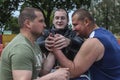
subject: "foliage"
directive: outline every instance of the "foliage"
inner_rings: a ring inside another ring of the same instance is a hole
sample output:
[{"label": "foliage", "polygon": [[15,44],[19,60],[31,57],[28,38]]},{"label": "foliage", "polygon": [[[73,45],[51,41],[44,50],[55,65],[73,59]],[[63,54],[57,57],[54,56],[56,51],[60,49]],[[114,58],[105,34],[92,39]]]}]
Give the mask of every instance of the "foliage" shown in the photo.
[{"label": "foliage", "polygon": [[[1,11],[0,16],[1,16],[0,19],[0,27],[4,27],[2,26],[5,25],[5,27],[10,27],[8,28],[4,28],[7,29],[11,29],[13,27],[8,26],[10,22],[9,23],[12,13],[12,11],[18,10],[19,7],[21,7],[21,11],[24,7],[30,6],[35,7],[41,9],[43,9],[43,11],[45,14],[46,21],[47,27],[49,27],[53,24],[51,23],[52,21],[52,17],[51,17],[53,10],[55,10],[57,8],[65,8],[69,13],[70,11],[71,10],[85,6],[87,7],[85,8],[89,8],[91,0],[1,0],[0,3],[0,11],[1,9],[0,13]],[[22,3],[22,5],[19,4]]]},{"label": "foliage", "polygon": [[42,9],[45,14],[45,18],[47,26],[48,27],[49,27],[53,24],[51,23],[52,21],[51,17],[52,18],[51,16],[53,11],[58,8],[63,8],[67,10],[69,13],[70,11],[71,10],[77,8],[79,8],[84,5],[86,5],[90,6],[90,1],[92,0],[25,0],[24,4],[23,4],[22,8],[28,6],[32,6],[37,8]]},{"label": "foliage", "polygon": [[1,0],[0,3],[0,28],[2,29],[3,26],[7,27],[6,26],[6,22],[7,24],[10,20],[11,14],[12,16],[12,11],[14,11],[18,9],[18,7],[20,0]]},{"label": "foliage", "polygon": [[91,9],[93,13],[94,17],[96,21],[99,26],[103,26],[107,29],[108,29],[114,33],[119,33],[120,35],[120,26],[119,28],[120,24],[120,15],[119,17],[120,11],[120,0],[102,0],[102,2],[101,2],[96,5],[91,6]]},{"label": "foliage", "polygon": [[6,24],[5,30],[11,30],[13,34],[19,33],[19,27],[17,23],[19,23],[16,21],[18,21],[16,17],[11,16],[10,19]]},{"label": "foliage", "polygon": [[[119,33],[120,35],[120,15],[119,17],[120,11],[120,0],[0,0],[0,29],[5,26],[5,30],[11,30],[15,33],[18,33],[19,31],[19,30],[17,22],[17,18],[13,17],[12,16],[12,12],[18,10],[20,6],[20,11],[25,7],[30,6],[35,7],[41,9],[42,9],[45,14],[45,18],[48,29],[52,24],[52,12],[58,8],[65,8],[69,13],[72,9],[73,10],[83,7],[90,10],[93,14],[94,17],[96,21],[99,26],[103,26],[107,29],[108,29],[114,33]],[[97,1],[101,1],[102,2],[97,2]]]}]

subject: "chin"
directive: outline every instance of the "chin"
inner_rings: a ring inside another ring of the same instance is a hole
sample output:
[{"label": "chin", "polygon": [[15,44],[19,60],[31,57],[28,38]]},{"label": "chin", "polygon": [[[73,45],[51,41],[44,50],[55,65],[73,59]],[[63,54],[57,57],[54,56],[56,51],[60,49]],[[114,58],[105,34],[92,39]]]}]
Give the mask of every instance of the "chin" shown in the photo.
[{"label": "chin", "polygon": [[76,32],[76,35],[79,36],[80,34]]},{"label": "chin", "polygon": [[64,27],[56,27],[56,29],[64,29]]},{"label": "chin", "polygon": [[36,38],[38,38],[43,34],[38,34],[40,35],[36,35]]},{"label": "chin", "polygon": [[44,31],[40,34],[43,35],[45,34]]}]

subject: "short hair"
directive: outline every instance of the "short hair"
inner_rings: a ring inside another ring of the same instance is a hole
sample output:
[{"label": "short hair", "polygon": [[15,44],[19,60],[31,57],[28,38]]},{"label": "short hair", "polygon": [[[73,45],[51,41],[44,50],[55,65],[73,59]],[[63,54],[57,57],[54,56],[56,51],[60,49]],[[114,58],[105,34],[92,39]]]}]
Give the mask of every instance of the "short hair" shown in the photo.
[{"label": "short hair", "polygon": [[78,20],[85,20],[83,19],[88,18],[92,23],[93,25],[95,22],[93,17],[87,10],[83,9],[79,9],[75,11],[72,15],[72,18],[76,13],[79,17],[78,16]]},{"label": "short hair", "polygon": [[68,11],[67,13],[66,9],[60,8],[58,9],[56,9],[53,13],[53,18],[55,16],[55,12],[58,11],[62,11],[66,12],[67,19],[69,20]]},{"label": "short hair", "polygon": [[20,27],[21,28],[22,28],[25,20],[28,19],[32,21],[37,17],[35,13],[35,11],[43,12],[41,11],[43,10],[39,9],[30,7],[27,7],[23,9],[23,10],[20,14],[18,18],[18,23]]}]

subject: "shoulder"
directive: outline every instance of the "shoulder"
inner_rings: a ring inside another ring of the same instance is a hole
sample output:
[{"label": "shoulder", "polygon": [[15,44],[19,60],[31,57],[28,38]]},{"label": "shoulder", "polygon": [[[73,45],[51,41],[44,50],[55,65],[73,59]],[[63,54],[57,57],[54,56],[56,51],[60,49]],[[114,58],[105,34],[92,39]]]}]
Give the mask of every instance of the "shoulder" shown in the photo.
[{"label": "shoulder", "polygon": [[88,38],[88,40],[87,38],[83,44],[83,46],[85,46],[87,48],[95,48],[95,49],[99,47],[101,49],[100,47],[104,47],[102,43],[96,38]]},{"label": "shoulder", "polygon": [[85,52],[85,54],[87,54],[93,56],[93,54],[95,58],[96,56],[96,60],[99,60],[103,57],[104,53],[104,47],[102,43],[96,38],[88,38],[88,40],[87,38],[81,47],[81,50]]},{"label": "shoulder", "polygon": [[19,55],[30,55],[33,51],[31,46],[27,44],[21,43],[23,44],[18,44],[14,45],[10,50],[12,54],[13,53]]},{"label": "shoulder", "polygon": [[23,36],[21,35],[17,35],[19,36],[15,36],[17,37],[9,43],[6,47],[6,49],[9,49],[6,51],[9,51],[11,55],[17,55],[22,56],[25,55],[23,56],[28,55],[30,54],[31,51],[32,53],[33,48],[32,50],[32,46],[29,40]]}]

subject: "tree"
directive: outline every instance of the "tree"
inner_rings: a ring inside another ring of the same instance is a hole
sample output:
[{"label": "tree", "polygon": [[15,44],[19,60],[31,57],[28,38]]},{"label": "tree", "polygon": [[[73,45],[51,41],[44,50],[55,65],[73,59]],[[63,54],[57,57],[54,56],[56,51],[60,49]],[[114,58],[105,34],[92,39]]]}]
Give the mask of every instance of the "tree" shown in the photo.
[{"label": "tree", "polygon": [[12,11],[14,11],[18,9],[19,2],[23,1],[21,0],[1,0],[0,3],[0,28],[2,29],[3,26],[7,27],[6,26],[6,22],[7,24],[10,20],[11,14],[12,16]]},{"label": "tree", "polygon": [[103,26],[107,29],[108,29],[114,33],[118,33],[120,30],[119,25],[120,27],[120,15],[119,17],[120,11],[120,0],[98,0],[101,2],[95,2],[97,3],[95,6],[94,1],[95,0],[92,0],[91,10],[93,13],[94,17],[96,21],[99,26]]},{"label": "tree", "polygon": [[52,26],[51,25],[51,17],[53,10],[55,10],[57,8],[65,8],[68,12],[73,9],[75,8],[79,8],[84,5],[86,5],[90,6],[90,1],[92,0],[25,0],[24,5],[23,3],[23,7],[27,6],[31,6],[41,9],[43,9],[44,14],[45,12],[45,16],[46,20],[45,18],[47,26],[48,27]]},{"label": "tree", "polygon": [[[85,6],[86,6],[87,9],[90,5],[91,0],[1,0],[0,3],[0,11],[1,9],[0,13],[1,11],[0,16],[1,16],[0,19],[0,27],[3,27],[4,24],[7,28],[9,26],[6,26],[6,23],[9,23],[8,20],[9,22],[12,14],[12,11],[18,10],[18,6],[19,7],[21,6],[21,10],[22,9],[27,6],[30,6],[35,7],[41,9],[43,9],[43,11],[45,14],[46,21],[47,27],[50,27],[52,23],[51,24],[52,20],[52,15],[51,17],[53,10],[55,10],[57,8],[64,8],[69,12],[71,10]],[[24,3],[21,5],[20,4],[20,3]]]},{"label": "tree", "polygon": [[19,27],[18,22],[18,18],[11,16],[9,21],[4,25],[6,25],[5,30],[11,30],[13,34],[19,33]]}]

